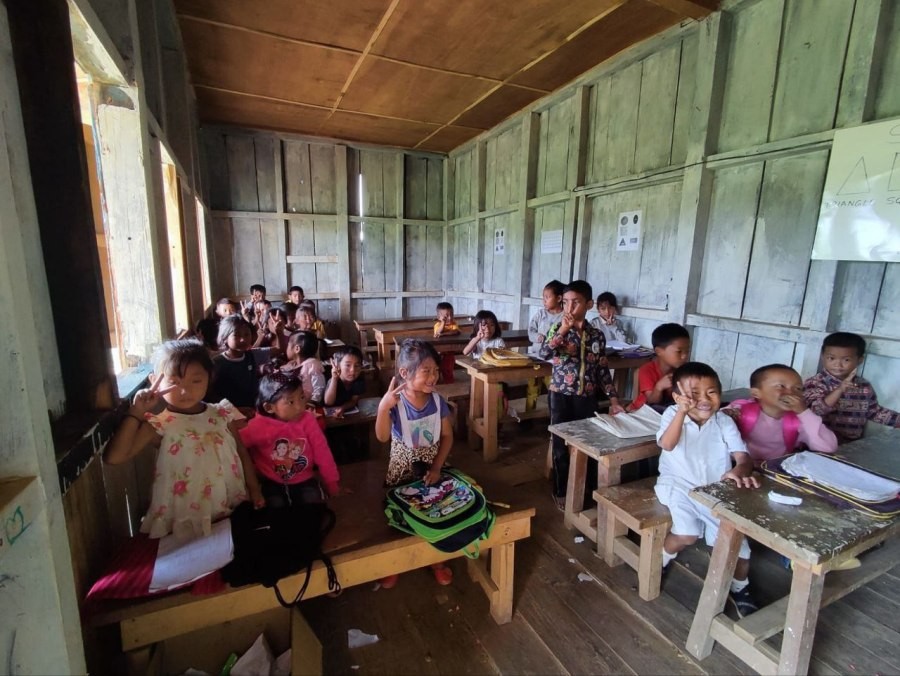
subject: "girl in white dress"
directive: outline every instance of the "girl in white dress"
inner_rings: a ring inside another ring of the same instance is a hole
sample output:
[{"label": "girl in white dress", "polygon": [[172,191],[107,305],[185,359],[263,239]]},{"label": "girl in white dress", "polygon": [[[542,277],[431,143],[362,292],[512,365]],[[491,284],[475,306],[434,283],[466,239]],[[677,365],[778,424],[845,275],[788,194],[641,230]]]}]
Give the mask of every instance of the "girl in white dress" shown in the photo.
[{"label": "girl in white dress", "polygon": [[128,461],[149,445],[158,448],[150,506],[140,529],[154,539],[171,533],[184,540],[210,534],[212,523],[230,514],[235,506],[249,497],[258,508],[265,505],[250,457],[235,430],[235,422],[244,418],[226,399],[214,404],[204,402],[213,365],[205,347],[198,340],[174,340],[165,343],[156,355],[154,373],[150,375],[151,387],[137,392],[131,405],[104,454],[104,460],[111,465]]}]

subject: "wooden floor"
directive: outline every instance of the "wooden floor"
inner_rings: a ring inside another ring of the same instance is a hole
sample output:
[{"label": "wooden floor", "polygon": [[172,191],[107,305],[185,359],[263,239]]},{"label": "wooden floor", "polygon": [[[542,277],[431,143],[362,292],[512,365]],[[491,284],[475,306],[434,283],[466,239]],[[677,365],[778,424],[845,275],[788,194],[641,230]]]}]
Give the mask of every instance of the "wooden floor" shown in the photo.
[{"label": "wooden floor", "polygon": [[[542,674],[633,673],[637,674],[752,673],[744,663],[717,647],[709,658],[699,663],[683,650],[709,559],[709,549],[701,545],[682,554],[666,582],[662,596],[650,603],[638,598],[635,573],[624,565],[610,570],[595,554],[588,541],[575,543],[576,534],[563,528],[561,514],[552,503],[549,483],[541,475],[547,444],[543,424],[528,429],[506,428],[501,438],[501,461],[495,465],[483,465],[479,455],[457,442],[451,461],[478,477],[487,474],[512,484],[531,498],[538,511],[531,538],[517,544],[515,614],[512,623],[499,627],[492,622],[484,594],[469,580],[461,561],[451,564],[456,576],[451,587],[438,587],[428,569],[405,574],[393,590],[376,589],[374,585],[347,590],[337,599],[321,598],[302,603],[302,611],[323,643],[326,674]],[[810,669],[813,674],[900,674],[900,567],[821,611]],[[784,596],[790,586],[790,574],[770,551],[754,551],[750,577],[760,602]],[[346,632],[354,628],[379,636],[377,644],[349,650]],[[769,640],[777,645],[780,635]]]}]

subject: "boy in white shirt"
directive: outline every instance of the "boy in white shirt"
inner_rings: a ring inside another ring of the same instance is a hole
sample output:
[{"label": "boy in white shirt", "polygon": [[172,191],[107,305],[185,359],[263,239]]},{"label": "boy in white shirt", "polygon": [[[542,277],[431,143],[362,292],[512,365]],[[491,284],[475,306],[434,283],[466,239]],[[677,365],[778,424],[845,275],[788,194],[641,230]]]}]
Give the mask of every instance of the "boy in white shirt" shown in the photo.
[{"label": "boy in white shirt", "polygon": [[[687,362],[673,372],[673,397],[676,403],[663,413],[657,438],[662,451],[659,463],[659,477],[655,489],[658,499],[669,508],[672,518],[672,526],[664,541],[663,552],[663,571],[682,549],[693,544],[703,535],[710,546],[714,544],[718,530],[718,521],[707,508],[690,498],[688,494],[693,488],[722,480],[733,480],[739,487],[758,488],[760,483],[752,474],[753,464],[737,426],[731,418],[720,411],[721,384],[718,375],[710,366],[697,362]],[[731,585],[731,597],[741,618],[758,610],[750,592],[748,579],[750,548],[745,538],[739,551],[739,558]]]}]

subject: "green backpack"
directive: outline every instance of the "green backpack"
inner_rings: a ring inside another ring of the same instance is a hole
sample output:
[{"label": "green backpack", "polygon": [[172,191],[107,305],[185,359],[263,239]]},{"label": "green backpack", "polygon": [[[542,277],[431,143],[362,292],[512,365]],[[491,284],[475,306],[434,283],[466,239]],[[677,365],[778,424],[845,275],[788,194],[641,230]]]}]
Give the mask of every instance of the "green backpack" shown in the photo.
[{"label": "green backpack", "polygon": [[441,552],[454,553],[461,551],[469,558],[478,558],[480,541],[489,538],[495,519],[482,492],[470,477],[459,471],[451,468],[444,468],[438,482],[428,487],[422,479],[390,488],[387,493],[385,513],[391,526],[401,531],[421,537]]}]

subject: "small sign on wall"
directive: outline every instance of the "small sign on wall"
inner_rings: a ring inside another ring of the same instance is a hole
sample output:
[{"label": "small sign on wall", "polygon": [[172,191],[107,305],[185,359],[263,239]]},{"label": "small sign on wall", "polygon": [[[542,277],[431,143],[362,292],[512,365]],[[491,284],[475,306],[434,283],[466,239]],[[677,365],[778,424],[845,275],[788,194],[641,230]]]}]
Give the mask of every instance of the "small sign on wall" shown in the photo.
[{"label": "small sign on wall", "polygon": [[563,230],[558,230],[546,231],[547,230],[541,232],[541,254],[555,254],[562,253]]},{"label": "small sign on wall", "polygon": [[636,211],[621,212],[618,217],[616,233],[616,250],[621,251],[636,251],[640,249],[640,244],[642,220],[642,210],[634,210]]},{"label": "small sign on wall", "polygon": [[505,228],[496,228],[494,235],[494,255],[505,255]]}]

